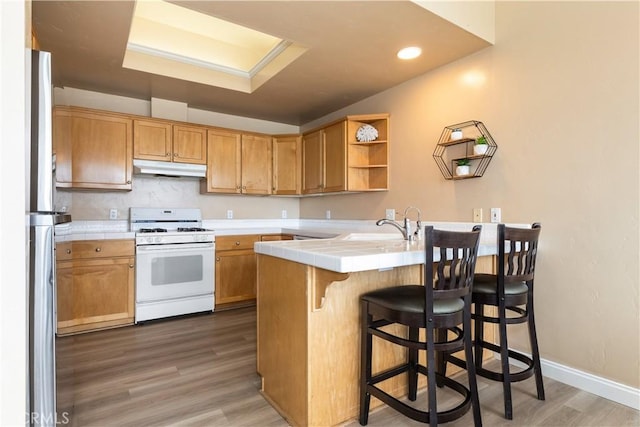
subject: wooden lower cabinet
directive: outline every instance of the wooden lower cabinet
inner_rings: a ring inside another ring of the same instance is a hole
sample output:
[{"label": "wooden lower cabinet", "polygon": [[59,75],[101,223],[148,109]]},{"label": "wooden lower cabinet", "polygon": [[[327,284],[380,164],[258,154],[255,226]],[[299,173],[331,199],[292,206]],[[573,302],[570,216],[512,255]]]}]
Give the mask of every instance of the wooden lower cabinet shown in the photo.
[{"label": "wooden lower cabinet", "polygon": [[56,246],[57,262],[57,296],[57,335],[63,335],[134,324],[134,283],[135,245],[133,240],[90,240],[60,243]]},{"label": "wooden lower cabinet", "polygon": [[259,241],[290,240],[294,237],[290,235],[283,234],[253,235],[216,236],[215,291],[215,310],[234,308],[255,304],[257,276],[256,269],[256,256],[254,250],[254,243]]}]

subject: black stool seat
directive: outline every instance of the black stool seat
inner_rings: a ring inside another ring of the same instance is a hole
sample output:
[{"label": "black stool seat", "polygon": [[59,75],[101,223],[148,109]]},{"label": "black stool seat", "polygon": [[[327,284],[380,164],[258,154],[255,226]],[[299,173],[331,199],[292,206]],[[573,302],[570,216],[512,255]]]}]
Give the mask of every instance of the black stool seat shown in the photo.
[{"label": "black stool seat", "polygon": [[[409,418],[435,426],[439,422],[444,423],[460,418],[472,408],[475,427],[482,426],[472,350],[471,327],[471,288],[477,255],[480,227],[476,225],[471,232],[451,232],[425,227],[425,244],[424,285],[411,284],[401,285],[369,292],[360,296],[361,312],[361,342],[360,425],[367,425],[371,395]],[[381,382],[408,372],[408,401],[417,400],[418,373],[427,376],[428,411],[420,410],[389,394],[376,385]],[[407,348],[407,361],[387,369],[374,375],[372,371],[373,336]],[[445,376],[447,371],[438,369],[440,353],[456,352],[464,349],[468,367],[468,386]],[[461,398],[457,405],[447,410],[437,411],[436,387],[447,387],[460,394]],[[382,327],[393,324],[406,326],[407,333],[397,335]],[[418,351],[427,351],[427,366],[419,365]],[[434,264],[434,247],[439,251],[440,260]],[[420,329],[425,329],[425,339],[420,341]]]}]

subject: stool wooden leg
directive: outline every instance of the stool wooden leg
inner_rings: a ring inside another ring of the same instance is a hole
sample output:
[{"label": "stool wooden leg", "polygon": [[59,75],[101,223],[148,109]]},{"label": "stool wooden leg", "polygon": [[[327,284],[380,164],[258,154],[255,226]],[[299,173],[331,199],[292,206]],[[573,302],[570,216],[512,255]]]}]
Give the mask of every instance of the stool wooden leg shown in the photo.
[{"label": "stool wooden leg", "polygon": [[471,318],[470,311],[466,310],[464,315],[463,324],[465,347],[464,349],[467,369],[469,388],[471,399],[474,422],[474,427],[481,427],[482,425],[479,398],[477,383],[475,365],[473,358],[472,342],[471,335]]},{"label": "stool wooden leg", "polygon": [[483,349],[482,345],[484,330],[484,321],[480,316],[484,316],[484,305],[476,303],[474,307],[476,318],[474,322],[474,339],[475,345],[474,349],[475,355],[475,364],[477,368],[481,368],[483,361]]},{"label": "stool wooden leg", "polygon": [[505,418],[510,420],[513,419],[512,408],[511,386],[509,361],[507,335],[506,312],[505,302],[503,298],[499,303],[498,312],[499,310],[499,324],[500,346],[500,353],[501,357],[503,388],[504,400]]},{"label": "stool wooden leg", "polygon": [[545,400],[545,395],[541,367],[539,351],[535,323],[535,319],[533,305],[533,295],[532,288],[530,285],[528,294],[527,311],[529,335],[532,352],[532,358],[537,391],[537,398],[540,400]]},{"label": "stool wooden leg", "polygon": [[435,332],[432,319],[427,319],[426,333],[427,351],[427,369],[428,391],[427,389],[429,406],[429,422],[430,426],[437,426],[438,419],[437,410],[436,387],[436,374],[435,351]]},{"label": "stool wooden leg", "polygon": [[[409,367],[408,372],[408,399],[415,402],[417,395],[418,371],[417,372],[418,356],[418,348],[408,348],[408,363]],[[419,338],[419,328],[415,328],[409,327],[409,340],[417,342]]]},{"label": "stool wooden leg", "polygon": [[364,426],[368,423],[368,419],[371,396],[367,389],[367,387],[372,375],[372,335],[368,333],[368,328],[372,320],[372,316],[368,312],[368,302],[361,302],[361,358],[360,385],[360,408],[359,423]]}]

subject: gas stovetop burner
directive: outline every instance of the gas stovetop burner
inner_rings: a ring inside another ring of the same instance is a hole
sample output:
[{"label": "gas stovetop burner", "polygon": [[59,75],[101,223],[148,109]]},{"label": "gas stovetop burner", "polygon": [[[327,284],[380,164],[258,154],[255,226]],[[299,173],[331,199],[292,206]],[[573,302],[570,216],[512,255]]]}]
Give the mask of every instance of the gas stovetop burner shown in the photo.
[{"label": "gas stovetop burner", "polygon": [[167,229],[161,228],[142,228],[138,231],[141,233],[163,233],[167,232]]},{"label": "gas stovetop burner", "polygon": [[206,229],[199,227],[181,227],[177,228],[178,233],[179,232],[200,232],[207,231]]}]

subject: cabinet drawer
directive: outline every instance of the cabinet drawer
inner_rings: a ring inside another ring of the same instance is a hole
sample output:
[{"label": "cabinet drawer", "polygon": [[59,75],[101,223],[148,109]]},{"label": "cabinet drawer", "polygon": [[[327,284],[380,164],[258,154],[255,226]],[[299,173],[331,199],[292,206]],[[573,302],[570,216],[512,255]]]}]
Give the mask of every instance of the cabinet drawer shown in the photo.
[{"label": "cabinet drawer", "polygon": [[92,258],[116,257],[127,256],[131,256],[135,255],[135,244],[133,240],[87,240],[85,241],[79,241],[59,243],[56,247],[56,260],[62,260]]},{"label": "cabinet drawer", "polygon": [[235,235],[231,236],[216,236],[216,251],[232,250],[239,249],[251,249],[253,250],[255,242],[260,241],[260,235]]}]

